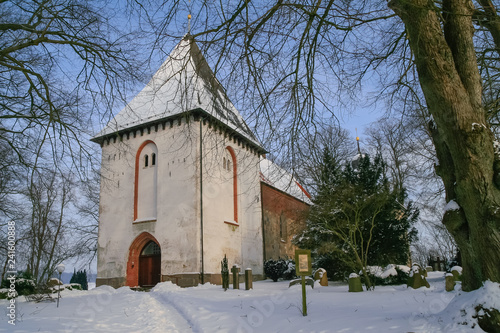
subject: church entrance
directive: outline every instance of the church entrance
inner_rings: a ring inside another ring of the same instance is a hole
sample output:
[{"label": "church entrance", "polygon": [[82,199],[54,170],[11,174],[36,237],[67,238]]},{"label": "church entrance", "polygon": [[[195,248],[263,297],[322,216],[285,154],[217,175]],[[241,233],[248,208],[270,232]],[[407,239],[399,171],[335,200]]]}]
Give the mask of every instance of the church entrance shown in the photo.
[{"label": "church entrance", "polygon": [[139,285],[143,287],[151,287],[155,285],[160,282],[161,278],[161,251],[159,245],[153,241],[149,241],[143,248],[139,257]]}]

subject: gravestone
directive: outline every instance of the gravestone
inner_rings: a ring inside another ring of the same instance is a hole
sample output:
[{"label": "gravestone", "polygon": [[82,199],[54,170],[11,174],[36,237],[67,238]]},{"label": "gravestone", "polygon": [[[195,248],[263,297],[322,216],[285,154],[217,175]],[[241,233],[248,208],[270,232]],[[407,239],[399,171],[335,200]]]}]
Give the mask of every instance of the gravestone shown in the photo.
[{"label": "gravestone", "polygon": [[237,265],[233,265],[233,266],[231,270],[233,275],[233,289],[239,289],[239,275],[240,269]]},{"label": "gravestone", "polygon": [[409,274],[408,282],[407,283],[407,287],[412,287],[413,289],[417,289],[424,286],[428,288],[430,287],[430,286],[425,277],[424,272],[420,265],[416,264],[414,264]]},{"label": "gravestone", "polygon": [[[299,279],[294,279],[289,282],[289,288],[294,285],[301,284],[302,280],[301,278],[297,278]],[[306,277],[305,280],[305,284],[311,286],[314,290],[314,280],[312,278],[308,277]]]},{"label": "gravestone", "polygon": [[349,292],[362,292],[363,290],[361,282],[361,279],[359,275],[355,273],[351,273],[349,276]]},{"label": "gravestone", "polygon": [[314,274],[314,281],[319,280],[320,285],[323,286],[328,286],[328,284],[327,273],[325,269],[321,268],[320,268],[316,270]]},{"label": "gravestone", "polygon": [[451,268],[451,273],[453,276],[455,281],[461,281],[462,277],[462,267],[458,266],[455,266]]},{"label": "gravestone", "polygon": [[446,291],[453,291],[455,286],[455,279],[452,273],[447,273],[445,277],[445,287]]},{"label": "gravestone", "polygon": [[253,281],[252,270],[251,268],[247,268],[245,271],[245,289],[248,290],[253,289]]}]

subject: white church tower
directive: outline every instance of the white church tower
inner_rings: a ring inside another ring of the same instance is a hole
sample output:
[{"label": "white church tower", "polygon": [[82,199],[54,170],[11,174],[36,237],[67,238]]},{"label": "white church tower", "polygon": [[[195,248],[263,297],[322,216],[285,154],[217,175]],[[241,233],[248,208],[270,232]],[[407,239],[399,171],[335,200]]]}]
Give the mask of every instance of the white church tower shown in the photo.
[{"label": "white church tower", "polygon": [[102,146],[100,213],[99,224],[97,285],[126,286],[150,286],[162,281],[172,281],[181,286],[190,286],[208,282],[220,284],[220,263],[225,254],[230,264],[237,264],[244,268],[251,267],[256,278],[263,275],[263,252],[262,217],[259,165],[260,157],[264,151],[229,99],[192,38],[188,35],[181,40],[146,86],[93,140]]}]

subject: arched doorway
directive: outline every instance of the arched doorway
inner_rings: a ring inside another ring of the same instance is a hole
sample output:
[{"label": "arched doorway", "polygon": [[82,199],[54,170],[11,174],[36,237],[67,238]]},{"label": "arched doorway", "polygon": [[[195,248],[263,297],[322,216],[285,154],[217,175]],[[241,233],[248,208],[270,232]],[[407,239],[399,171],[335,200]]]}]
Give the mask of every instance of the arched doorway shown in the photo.
[{"label": "arched doorway", "polygon": [[153,241],[149,241],[142,249],[139,257],[139,286],[150,287],[155,285],[160,282],[161,276],[161,251],[159,245]]}]

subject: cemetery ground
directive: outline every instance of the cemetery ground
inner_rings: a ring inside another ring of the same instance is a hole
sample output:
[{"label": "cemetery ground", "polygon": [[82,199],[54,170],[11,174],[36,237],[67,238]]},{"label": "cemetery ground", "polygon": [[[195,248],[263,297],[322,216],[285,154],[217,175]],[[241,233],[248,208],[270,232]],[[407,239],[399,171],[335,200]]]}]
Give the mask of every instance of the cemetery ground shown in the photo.
[{"label": "cemetery ground", "polygon": [[1,313],[5,314],[0,324],[0,331],[7,332],[312,332],[482,332],[473,316],[474,312],[472,304],[484,302],[498,308],[500,304],[500,289],[497,283],[488,282],[479,290],[468,293],[456,289],[450,292],[445,291],[444,272],[429,272],[430,288],[411,289],[405,285],[391,286],[377,286],[374,291],[349,293],[347,284],[330,282],[330,286],[322,287],[317,281],[314,289],[307,287],[308,316],[303,316],[301,312],[301,285],[288,287],[289,281],[273,282],[269,280],[253,282],[253,290],[246,291],[242,282],[239,290],[229,288],[226,292],[219,286],[209,284],[190,288],[180,288],[168,282],[160,283],[149,292],[134,291],[127,287],[116,289],[104,286],[87,291],[63,290],[58,309],[55,302],[36,303],[27,302],[22,295],[16,299],[16,319],[15,326],[8,323],[7,310],[8,300],[0,300]]}]

